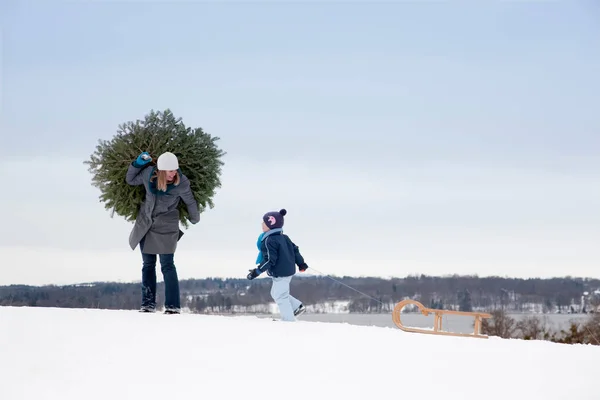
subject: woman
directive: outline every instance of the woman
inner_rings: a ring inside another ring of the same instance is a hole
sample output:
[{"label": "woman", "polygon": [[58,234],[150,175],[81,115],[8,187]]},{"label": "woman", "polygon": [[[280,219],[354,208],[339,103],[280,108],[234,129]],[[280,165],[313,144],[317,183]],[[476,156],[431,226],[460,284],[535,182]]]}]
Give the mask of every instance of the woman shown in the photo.
[{"label": "woman", "polygon": [[142,312],[154,312],[156,308],[156,267],[157,253],[160,258],[161,269],[165,284],[165,314],[176,314],[180,313],[179,281],[174,263],[174,254],[179,240],[183,234],[179,227],[179,212],[177,208],[181,198],[187,207],[192,225],[198,223],[200,218],[197,204],[192,193],[189,180],[179,169],[178,160],[174,154],[166,152],[159,156],[156,167],[148,167],[152,159],[147,152],[142,152],[129,167],[126,176],[126,182],[130,185],[144,185],[146,192],[145,200],[141,204],[135,224],[130,235],[129,242],[133,250],[139,243],[143,261],[142,276]]}]

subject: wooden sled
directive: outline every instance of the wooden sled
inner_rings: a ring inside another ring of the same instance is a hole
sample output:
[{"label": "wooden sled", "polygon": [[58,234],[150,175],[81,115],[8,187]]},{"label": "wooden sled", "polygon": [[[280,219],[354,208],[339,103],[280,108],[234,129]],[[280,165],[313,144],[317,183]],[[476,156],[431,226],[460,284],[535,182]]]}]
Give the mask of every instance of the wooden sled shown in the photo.
[{"label": "wooden sled", "polygon": [[[481,324],[482,318],[490,318],[493,316],[487,313],[456,311],[451,310],[433,309],[424,307],[420,302],[408,299],[400,302],[396,305],[392,313],[392,318],[395,324],[402,330],[408,332],[453,336],[482,338],[487,339],[489,336],[481,334]],[[430,313],[434,313],[434,325],[433,330],[422,329],[404,326],[401,321],[401,311],[407,304],[412,304],[417,306],[422,314],[426,316]],[[459,333],[446,331],[442,331],[442,317],[444,314],[449,315],[472,316],[475,320],[473,333]]]}]

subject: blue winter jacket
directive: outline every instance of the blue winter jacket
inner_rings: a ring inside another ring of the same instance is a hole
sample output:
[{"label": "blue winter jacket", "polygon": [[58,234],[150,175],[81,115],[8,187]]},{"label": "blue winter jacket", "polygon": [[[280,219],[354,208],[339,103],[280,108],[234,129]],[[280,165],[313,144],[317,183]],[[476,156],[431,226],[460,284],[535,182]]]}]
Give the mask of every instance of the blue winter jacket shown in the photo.
[{"label": "blue winter jacket", "polygon": [[285,277],[294,275],[296,272],[296,265],[304,264],[304,260],[298,248],[287,235],[284,235],[281,229],[273,229],[262,235],[261,248],[262,260],[260,264],[257,268],[258,272],[262,273],[266,271],[269,276],[278,277]]}]

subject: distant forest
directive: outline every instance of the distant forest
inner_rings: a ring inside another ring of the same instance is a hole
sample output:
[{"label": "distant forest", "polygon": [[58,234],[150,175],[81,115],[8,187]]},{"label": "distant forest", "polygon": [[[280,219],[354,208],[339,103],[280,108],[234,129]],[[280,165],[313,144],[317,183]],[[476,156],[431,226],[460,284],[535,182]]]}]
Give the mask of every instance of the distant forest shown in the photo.
[{"label": "distant forest", "polygon": [[[568,277],[545,279],[523,279],[498,277],[452,276],[440,277],[421,275],[393,279],[371,278],[297,276],[292,282],[292,294],[301,299],[311,312],[332,312],[334,303],[344,303],[344,311],[355,313],[390,313],[396,303],[407,298],[418,300],[427,307],[448,309],[489,311],[499,309],[509,312],[573,313],[589,312],[600,303],[600,280]],[[97,282],[93,283],[59,286],[28,286],[20,285],[0,286],[0,306],[24,306],[117,309],[137,309],[140,305],[140,283]],[[209,278],[182,280],[180,286],[183,306],[193,313],[263,313],[269,311],[271,282],[269,278],[253,280]],[[158,287],[158,306],[162,304],[164,287],[161,281]]]}]

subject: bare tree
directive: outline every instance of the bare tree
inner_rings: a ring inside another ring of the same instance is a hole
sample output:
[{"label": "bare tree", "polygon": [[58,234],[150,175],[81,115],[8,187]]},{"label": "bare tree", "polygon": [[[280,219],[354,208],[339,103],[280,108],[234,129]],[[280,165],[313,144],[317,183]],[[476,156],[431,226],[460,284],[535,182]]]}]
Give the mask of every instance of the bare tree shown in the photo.
[{"label": "bare tree", "polygon": [[549,325],[550,325],[547,317],[540,318],[536,316],[527,317],[517,322],[516,329],[520,332],[519,337],[526,340],[548,340],[552,333]]},{"label": "bare tree", "polygon": [[489,336],[498,336],[502,338],[513,338],[517,329],[516,324],[514,319],[507,315],[505,311],[501,309],[497,309],[490,312],[492,316],[491,321],[487,319],[483,319],[482,322],[481,332]]}]

